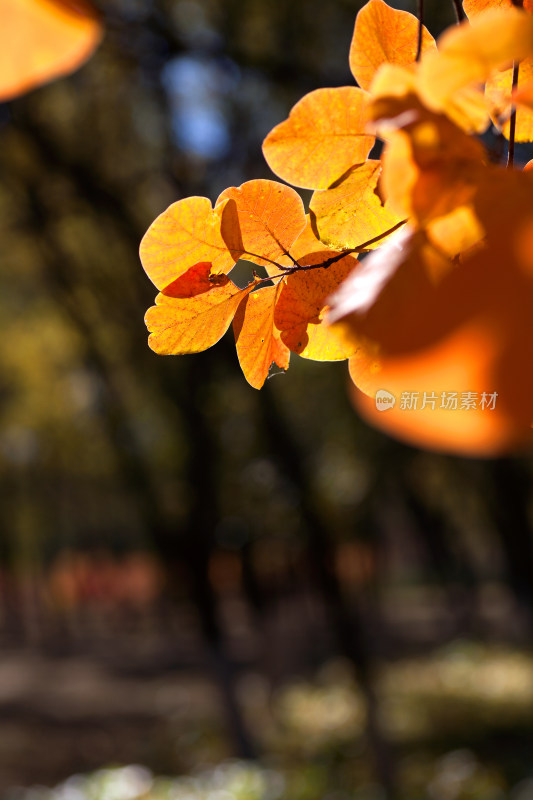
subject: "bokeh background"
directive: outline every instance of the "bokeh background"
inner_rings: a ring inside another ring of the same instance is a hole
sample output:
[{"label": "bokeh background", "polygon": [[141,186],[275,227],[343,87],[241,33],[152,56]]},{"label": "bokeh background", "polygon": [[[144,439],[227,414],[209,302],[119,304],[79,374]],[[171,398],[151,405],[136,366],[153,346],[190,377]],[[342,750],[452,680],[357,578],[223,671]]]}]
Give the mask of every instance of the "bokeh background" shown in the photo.
[{"label": "bokeh background", "polygon": [[[192,194],[214,198],[227,186],[271,175],[261,155],[261,140],[303,94],[321,86],[352,85],[347,56],[358,2],[349,0],[108,0],[99,4],[107,30],[100,48],[80,71],[0,106],[0,796],[9,800],[404,800],[533,799],[533,576],[531,459],[470,460],[421,452],[384,437],[359,421],[348,400],[346,364],[319,364],[293,357],[289,374],[274,376],[260,393],[248,387],[238,367],[231,331],[214,349],[192,357],[158,357],[147,348],[143,314],[156,296],[138,261],[138,242],[153,219],[175,200]],[[426,2],[427,23],[435,35],[454,21],[452,2]],[[414,11],[415,2],[390,3]]]}]

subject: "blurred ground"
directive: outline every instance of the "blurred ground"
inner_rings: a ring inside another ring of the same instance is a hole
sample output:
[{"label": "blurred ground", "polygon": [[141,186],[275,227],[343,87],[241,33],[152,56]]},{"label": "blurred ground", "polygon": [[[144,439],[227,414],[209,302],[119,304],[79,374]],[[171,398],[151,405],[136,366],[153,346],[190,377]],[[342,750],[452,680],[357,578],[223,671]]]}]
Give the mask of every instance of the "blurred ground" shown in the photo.
[{"label": "blurred ground", "polygon": [[[2,798],[27,797],[13,792],[15,786],[55,786],[70,776],[113,765],[142,764],[155,775],[180,776],[204,774],[205,794],[191,795],[184,792],[183,797],[241,798],[240,794],[216,795],[213,771],[232,755],[223,710],[206,655],[190,618],[185,614],[166,618],[167,628],[152,624],[120,632],[87,627],[84,636],[43,639],[30,649],[5,642],[0,667],[0,789]],[[532,742],[528,732],[533,713],[533,654],[517,644],[501,642],[503,619],[487,606],[484,619],[495,640],[490,644],[448,638],[450,622],[437,595],[419,590],[415,602],[396,596],[385,614],[385,625],[403,641],[407,653],[401,658],[379,660],[376,681],[380,694],[385,733],[395,747],[402,798],[428,797],[441,800],[477,797],[487,800],[511,796],[525,800],[523,781],[533,778],[531,766]],[[282,797],[298,800],[325,798],[378,798],[365,729],[365,704],[347,662],[338,658],[321,660],[321,649],[327,637],[318,617],[313,621],[309,597],[285,603],[277,620],[271,620],[278,651],[291,654],[270,679],[255,666],[261,639],[233,600],[225,609],[227,615],[243,624],[231,626],[231,649],[238,667],[237,693],[261,754],[253,792],[241,796],[261,800],[277,797],[261,769],[273,770],[274,787],[284,786]],[[419,612],[423,607],[432,642],[420,635]],[[121,800],[138,796],[124,789],[109,796]],[[103,788],[86,796],[106,800]],[[516,643],[525,632],[515,625]],[[167,796],[182,798],[177,788]]]}]

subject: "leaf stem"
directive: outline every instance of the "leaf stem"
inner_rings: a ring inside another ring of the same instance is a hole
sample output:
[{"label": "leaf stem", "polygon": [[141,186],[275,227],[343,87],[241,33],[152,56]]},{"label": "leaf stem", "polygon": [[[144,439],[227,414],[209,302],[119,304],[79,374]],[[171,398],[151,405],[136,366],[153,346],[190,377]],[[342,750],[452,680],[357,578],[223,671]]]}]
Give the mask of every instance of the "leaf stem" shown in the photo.
[{"label": "leaf stem", "polygon": [[282,272],[277,275],[269,276],[258,280],[258,284],[287,276],[300,271],[306,271],[326,268],[348,256],[357,253],[363,253],[367,252],[369,247],[384,238],[391,234],[406,223],[408,219],[404,219],[397,223],[386,231],[354,248],[343,250],[326,260],[317,264],[301,265],[296,262],[294,267],[286,267],[276,264]]},{"label": "leaf stem", "polygon": [[452,0],[457,20],[458,23],[460,23],[466,19],[466,15],[462,6],[461,0]]},{"label": "leaf stem", "polygon": [[[513,107],[509,122],[510,122],[509,135],[509,143],[507,164],[507,168],[513,168],[514,162],[516,127],[516,106],[513,105]],[[512,89],[513,93],[518,84],[519,72],[519,65],[516,61],[513,65]]]},{"label": "leaf stem", "polygon": [[418,0],[418,38],[417,43],[416,62],[420,61],[422,50],[423,35],[424,17],[424,0]]}]

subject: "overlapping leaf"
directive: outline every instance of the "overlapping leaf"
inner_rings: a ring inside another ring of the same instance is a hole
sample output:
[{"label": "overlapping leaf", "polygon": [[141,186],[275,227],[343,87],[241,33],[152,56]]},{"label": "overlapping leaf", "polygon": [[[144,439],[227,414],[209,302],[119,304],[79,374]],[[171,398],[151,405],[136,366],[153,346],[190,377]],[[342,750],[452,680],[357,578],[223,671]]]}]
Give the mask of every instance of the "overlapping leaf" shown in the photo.
[{"label": "overlapping leaf", "polygon": [[292,264],[288,254],[289,250],[306,225],[305,211],[300,196],[292,189],[277,182],[266,180],[251,180],[238,188],[232,187],[224,191],[218,198],[215,211],[221,210],[221,235],[225,245],[236,259],[241,256],[253,263],[270,267],[274,266],[274,271],[279,272],[279,264]]},{"label": "overlapping leaf", "polygon": [[[355,352],[353,344],[345,339],[343,332],[330,327],[324,321],[328,309],[327,299],[358,263],[353,257],[347,256],[327,267],[299,271],[285,278],[276,307],[274,319],[276,327],[281,331],[281,338],[290,350],[306,358],[322,361],[344,360]],[[323,253],[316,253],[298,262],[303,266],[318,265],[324,261]]]},{"label": "overlapping leaf", "polygon": [[[410,13],[392,8],[381,0],[370,0],[360,11],[357,16],[349,57],[351,71],[359,85],[364,89],[368,90],[379,67],[384,63],[408,66],[416,62],[419,20]],[[422,37],[422,52],[436,49],[435,41],[424,25]]]},{"label": "overlapping leaf", "polygon": [[376,160],[368,160],[363,164],[354,167],[328,190],[315,192],[311,200],[310,208],[316,219],[316,227],[321,240],[330,247],[342,249],[358,248],[365,243],[369,249],[383,243],[383,234],[401,224],[402,217],[387,208],[383,203],[377,192],[377,186],[381,173],[381,162]]},{"label": "overlapping leaf", "polygon": [[533,55],[533,16],[515,7],[503,9],[494,9],[473,18],[472,24],[464,23],[445,32],[438,40],[439,52],[426,54],[420,66],[420,85],[424,102],[434,110],[442,110],[457,91],[474,83],[482,83],[489,79],[494,72],[511,66],[513,62]]},{"label": "overlapping leaf", "polygon": [[221,338],[228,328],[240,303],[254,287],[253,283],[241,290],[225,275],[210,277],[211,264],[207,262],[194,265],[186,273],[166,287],[156,298],[156,305],[147,310],[145,321],[150,332],[149,345],[156,352],[163,355],[176,354],[198,353],[211,347]]},{"label": "overlapping leaf", "polygon": [[86,0],[79,0],[75,3],[65,2],[61,0],[2,0],[0,32],[0,101],[6,101],[41,84],[71,72],[79,67],[90,56],[102,37],[102,26],[95,10]]},{"label": "overlapping leaf", "polygon": [[274,363],[282,369],[289,369],[290,350],[281,339],[281,334],[274,324],[275,307],[280,291],[281,283],[274,286],[266,287],[247,296],[238,308],[233,324],[238,358],[242,370],[249,384],[258,390],[262,387],[268,375],[270,367]]},{"label": "overlapping leaf", "polygon": [[[339,319],[361,351],[351,364],[351,377],[373,396],[380,387],[400,397],[402,392],[449,394],[454,392],[497,393],[498,408],[495,414],[483,408],[469,409],[470,416],[452,413],[447,407],[434,414],[431,409],[396,408],[382,418],[371,402],[359,397],[358,403],[370,417],[398,435],[427,446],[488,454],[505,450],[521,441],[530,441],[533,412],[533,374],[523,371],[533,356],[533,332],[531,328],[531,309],[533,305],[533,178],[531,173],[512,172],[487,165],[471,200],[471,210],[486,234],[484,243],[462,253],[460,265],[447,258],[433,246],[425,231],[404,232],[367,259],[343,286],[333,303],[332,319]],[[467,419],[471,424],[470,434],[466,428]]]},{"label": "overlapping leaf", "polygon": [[238,252],[234,254],[227,246],[221,234],[221,216],[224,210],[224,205],[212,210],[210,199],[203,197],[188,197],[173,204],[154,221],[143,238],[140,247],[140,255],[143,266],[148,276],[158,289],[162,289],[198,262],[211,262],[212,273],[227,273],[233,267],[239,256]]},{"label": "overlapping leaf", "polygon": [[365,160],[374,143],[374,138],[365,128],[365,93],[354,87],[341,87],[332,89],[319,89],[304,96],[293,108],[288,118],[273,129],[263,142],[263,152],[268,164],[275,173],[293,185],[305,188],[326,188],[345,172],[351,165]]},{"label": "overlapping leaf", "polygon": [[513,99],[519,101],[521,97],[520,92],[526,89],[522,96],[522,101],[516,110],[516,118],[514,135],[515,141],[522,142],[533,141],[533,109],[527,108],[523,101],[527,94],[527,87],[533,82],[533,57],[529,57],[520,62],[519,66],[518,83],[513,95],[513,69],[502,71],[495,74],[487,83],[485,91],[491,105],[493,118],[497,125],[502,119],[501,130],[508,139],[510,134],[510,123],[509,119],[512,108]]}]

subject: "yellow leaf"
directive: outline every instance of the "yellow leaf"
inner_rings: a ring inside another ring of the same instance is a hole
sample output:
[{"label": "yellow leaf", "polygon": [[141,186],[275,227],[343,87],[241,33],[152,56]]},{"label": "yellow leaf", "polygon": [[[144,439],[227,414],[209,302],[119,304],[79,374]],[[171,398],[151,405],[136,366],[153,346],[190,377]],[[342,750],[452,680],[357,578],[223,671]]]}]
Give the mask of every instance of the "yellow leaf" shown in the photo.
[{"label": "yellow leaf", "polygon": [[328,190],[315,192],[311,198],[310,208],[316,218],[316,227],[321,240],[329,246],[341,249],[356,249],[365,244],[367,249],[381,245],[383,241],[382,235],[399,224],[402,217],[388,209],[382,202],[376,191],[377,184],[381,173],[381,162],[376,160],[369,160],[352,169]]},{"label": "yellow leaf", "polygon": [[247,296],[238,309],[233,323],[238,359],[246,379],[251,386],[257,389],[262,387],[268,375],[270,366],[275,363],[282,369],[288,369],[290,356],[290,352],[286,345],[281,341],[280,332],[274,327],[274,311],[281,284],[273,286],[262,288]]},{"label": "yellow leaf", "polygon": [[[503,117],[503,123],[500,127],[504,136],[509,139],[510,125],[509,119],[512,108],[513,98],[513,70],[509,69],[495,74],[487,83],[485,91],[488,98],[492,104],[492,113],[495,124],[499,125],[499,117]],[[527,104],[523,102],[527,95],[528,88],[533,83],[533,57],[529,57],[519,63],[518,85],[514,93],[514,100],[521,103],[516,110],[515,142],[526,142],[533,141],[533,109],[527,107]]]},{"label": "yellow leaf", "polygon": [[439,52],[427,53],[420,64],[420,89],[425,105],[435,110],[443,109],[455,92],[474,83],[483,83],[497,70],[511,66],[513,62],[533,55],[533,16],[514,7],[503,9],[495,9],[474,17],[472,24],[465,22],[445,32],[438,40]]},{"label": "yellow leaf", "polygon": [[179,355],[204,351],[214,345],[226,332],[240,303],[255,286],[253,282],[244,289],[239,289],[226,275],[210,276],[211,263],[199,263],[190,268],[187,272],[164,289],[156,298],[156,305],[148,309],[145,318],[145,322],[151,334],[148,341],[152,350],[161,355]]},{"label": "yellow leaf", "polygon": [[229,272],[239,257],[229,252],[220,232],[220,216],[224,211],[223,205],[213,211],[209,198],[195,196],[183,199],[171,205],[153,222],[141,242],[140,249],[140,257],[144,268],[148,276],[158,289],[162,289],[175,279],[182,275],[195,264],[202,262],[210,262],[214,274]]},{"label": "yellow leaf", "polygon": [[241,257],[253,263],[273,268],[274,272],[279,271],[276,266],[284,264],[289,265],[293,262],[288,256],[289,250],[306,225],[306,216],[301,198],[292,188],[274,181],[260,179],[246,182],[240,188],[232,187],[225,190],[217,199],[216,210],[224,204],[221,213],[221,231],[223,239],[235,258]]},{"label": "yellow leaf", "polygon": [[[351,71],[360,86],[368,90],[375,74],[380,66],[385,63],[407,66],[416,62],[419,24],[417,18],[408,12],[394,9],[381,0],[370,0],[358,13],[349,55]],[[422,43],[422,52],[436,49],[435,41],[424,25]]]},{"label": "yellow leaf", "polygon": [[263,153],[268,164],[277,175],[294,185],[306,188],[326,188],[353,164],[365,160],[374,143],[374,137],[365,130],[365,93],[354,87],[342,87],[331,89],[319,89],[306,95],[295,105],[287,119],[272,130],[263,142]]},{"label": "yellow leaf", "polygon": [[478,141],[460,129],[444,116],[425,109],[413,95],[402,98],[383,98],[377,101],[375,112],[383,116],[388,129],[388,142],[382,155],[383,171],[382,188],[390,209],[402,216],[412,217],[420,224],[426,224],[430,220],[449,213],[459,206],[468,203],[475,189],[485,158],[484,149]]}]

